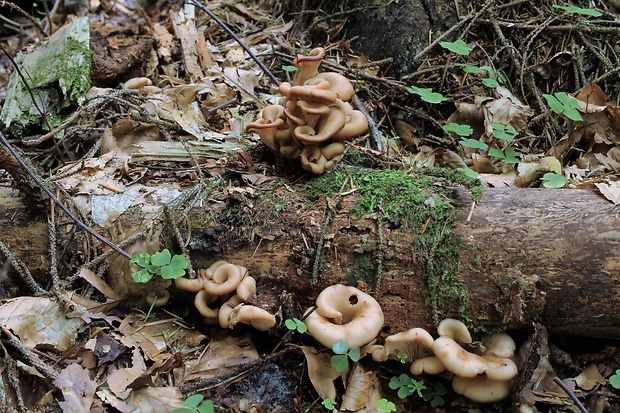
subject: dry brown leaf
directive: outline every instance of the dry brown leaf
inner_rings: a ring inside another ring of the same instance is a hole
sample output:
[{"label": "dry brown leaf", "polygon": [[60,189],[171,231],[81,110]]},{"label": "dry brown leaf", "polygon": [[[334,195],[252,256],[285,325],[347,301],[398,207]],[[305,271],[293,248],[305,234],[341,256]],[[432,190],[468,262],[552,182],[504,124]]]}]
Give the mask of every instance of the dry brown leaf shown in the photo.
[{"label": "dry brown leaf", "polygon": [[375,371],[367,371],[357,362],[353,368],[346,384],[346,391],[342,398],[340,409],[342,411],[349,411],[361,413],[369,412],[376,412],[376,401],[384,397],[381,392],[378,378]]},{"label": "dry brown leaf", "polygon": [[490,187],[497,188],[501,188],[512,187],[516,186],[515,181],[517,177],[517,173],[515,170],[500,174],[480,174],[479,176],[482,183]]},{"label": "dry brown leaf", "polygon": [[590,364],[574,379],[577,385],[581,388],[585,390],[591,390],[599,384],[603,384],[603,385],[607,383],[606,379],[602,376],[598,369],[596,365]]},{"label": "dry brown leaf", "polygon": [[417,136],[417,129],[413,126],[402,120],[399,119],[395,121],[394,126],[395,131],[398,136],[403,143],[405,147],[409,147],[417,149],[419,147],[421,140],[419,136]]},{"label": "dry brown leaf", "polygon": [[179,403],[185,399],[180,391],[175,387],[143,387],[133,391],[131,397],[136,409],[131,412],[134,413],[168,413],[177,408],[182,407]]},{"label": "dry brown leaf", "polygon": [[88,371],[76,363],[72,363],[61,371],[54,383],[63,393],[64,400],[58,403],[64,413],[78,413],[89,412],[94,399],[97,383],[91,379]]},{"label": "dry brown leaf", "polygon": [[595,185],[601,193],[606,198],[610,201],[614,203],[614,205],[618,205],[620,202],[620,181],[616,181],[612,182],[606,183],[599,182],[601,183],[595,183]]},{"label": "dry brown leaf", "polygon": [[188,362],[184,369],[175,369],[175,383],[178,385],[191,381],[198,380],[205,380],[222,375],[229,375],[232,368],[247,364],[260,358],[249,336],[233,337],[226,332],[219,331],[212,336],[205,352],[200,359]]},{"label": "dry brown leaf", "polygon": [[328,399],[335,400],[337,395],[336,389],[333,381],[341,375],[331,366],[330,358],[332,357],[326,352],[319,353],[314,347],[302,346],[301,349],[304,353],[307,363],[308,374],[312,384],[321,399]]},{"label": "dry brown leaf", "polygon": [[90,284],[96,289],[107,297],[111,299],[117,300],[121,298],[103,279],[98,276],[91,270],[84,266],[81,266],[78,275],[85,280]]},{"label": "dry brown leaf", "polygon": [[57,302],[44,297],[19,297],[5,302],[0,308],[0,325],[6,326],[16,334],[27,347],[32,348],[39,344],[45,344],[53,346],[59,349],[66,349],[71,345],[77,334],[78,329],[84,325],[84,321],[78,318],[67,318],[65,311]]},{"label": "dry brown leaf", "polygon": [[135,348],[133,351],[132,362],[132,366],[127,368],[119,369],[113,371],[109,374],[107,382],[110,390],[114,395],[122,399],[126,399],[131,391],[128,387],[135,381],[146,373],[146,366],[144,360],[141,355],[139,349]]}]

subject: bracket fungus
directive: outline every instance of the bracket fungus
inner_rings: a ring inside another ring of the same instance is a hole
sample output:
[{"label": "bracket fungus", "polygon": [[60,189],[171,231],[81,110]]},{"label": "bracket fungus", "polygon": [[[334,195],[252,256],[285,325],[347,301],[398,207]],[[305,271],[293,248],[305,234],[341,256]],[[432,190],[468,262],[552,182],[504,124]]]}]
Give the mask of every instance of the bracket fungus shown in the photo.
[{"label": "bracket fungus", "polygon": [[[246,131],[254,131],[260,136],[261,140],[277,157],[292,159],[301,158],[301,167],[315,174],[321,174],[332,169],[341,159],[344,152],[344,141],[349,140],[366,132],[368,128],[368,121],[363,113],[352,108],[348,101],[353,98],[355,91],[349,80],[343,75],[333,72],[318,73],[318,67],[326,53],[325,49],[320,47],[312,50],[308,56],[297,55],[293,61],[297,69],[292,83],[284,82],[277,88],[283,97],[278,104],[265,107],[259,114],[256,120],[246,126]],[[333,147],[333,143],[340,143],[336,152]]]},{"label": "bracket fungus", "polygon": [[354,287],[337,284],[325,288],[317,297],[315,310],[310,309],[306,311],[305,323],[311,336],[325,346],[331,348],[333,344],[340,340],[346,341],[350,349],[356,346],[361,347],[371,342],[377,335],[383,326],[384,316],[380,306],[374,298]]},{"label": "bracket fungus", "polygon": [[239,323],[246,323],[259,330],[266,330],[276,325],[275,317],[263,309],[244,303],[256,294],[256,280],[248,274],[247,268],[224,261],[217,261],[208,268],[199,270],[197,279],[190,279],[182,277],[175,279],[176,288],[196,293],[194,304],[199,313],[204,317],[206,323],[219,323],[222,328],[232,328]]}]

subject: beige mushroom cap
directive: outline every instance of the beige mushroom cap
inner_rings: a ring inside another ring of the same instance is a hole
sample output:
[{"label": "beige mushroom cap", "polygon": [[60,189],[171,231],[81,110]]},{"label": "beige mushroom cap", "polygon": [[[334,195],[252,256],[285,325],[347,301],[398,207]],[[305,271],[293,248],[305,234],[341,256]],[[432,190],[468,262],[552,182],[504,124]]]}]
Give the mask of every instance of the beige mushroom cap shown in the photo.
[{"label": "beige mushroom cap", "polygon": [[457,376],[453,378],[452,385],[453,389],[456,393],[460,394],[477,403],[490,403],[500,401],[509,397],[512,389],[512,380],[493,380],[483,374],[472,378],[466,378]]},{"label": "beige mushroom cap", "polygon": [[440,359],[434,356],[430,356],[428,357],[420,358],[414,361],[410,367],[410,371],[412,375],[421,375],[422,373],[431,374],[440,374],[446,370],[445,366]]},{"label": "beige mushroom cap", "polygon": [[327,51],[321,47],[317,47],[310,52],[308,56],[298,55],[294,58],[293,63],[297,68],[293,80],[293,85],[303,85],[307,80],[316,75],[319,66]]},{"label": "beige mushroom cap", "polygon": [[436,357],[443,363],[447,370],[452,372],[457,376],[470,378],[485,372],[489,378],[497,380],[509,380],[516,376],[518,372],[518,368],[512,360],[502,358],[486,356],[484,357],[468,352],[452,339],[448,337],[439,337],[433,344],[432,349]]},{"label": "beige mushroom cap", "polygon": [[504,358],[511,358],[514,354],[516,349],[516,345],[514,341],[507,333],[501,332],[490,334],[482,337],[481,342],[485,348],[484,353],[485,356],[492,356]]},{"label": "beige mushroom cap", "polygon": [[465,324],[458,320],[454,319],[443,319],[439,324],[437,328],[437,332],[440,337],[448,337],[452,339],[458,343],[465,344],[471,343],[472,339],[470,334]]},{"label": "beige mushroom cap", "polygon": [[434,342],[433,338],[424,328],[414,328],[389,336],[385,340],[385,350],[388,358],[397,360],[405,355],[404,361],[411,363],[420,358],[427,357],[433,355],[431,348]]},{"label": "beige mushroom cap", "polygon": [[204,290],[200,290],[196,295],[194,299],[194,304],[199,313],[204,317],[210,321],[217,320],[219,312],[219,308],[211,308],[211,305],[216,301],[218,297],[209,294]]},{"label": "beige mushroom cap", "polygon": [[320,293],[316,300],[316,310],[310,313],[305,319],[310,335],[325,346],[330,348],[339,340],[345,340],[351,348],[355,346],[361,347],[374,339],[383,326],[384,318],[381,308],[374,298],[354,287],[339,284],[328,287]]},{"label": "beige mushroom cap", "polygon": [[150,306],[153,305],[156,307],[162,306],[168,303],[170,298],[170,292],[166,289],[163,288],[151,291],[145,296],[146,303]]},{"label": "beige mushroom cap", "polygon": [[243,279],[239,284],[236,289],[236,294],[242,299],[240,300],[246,301],[256,294],[257,290],[256,284],[256,280],[251,276],[247,275]]},{"label": "beige mushroom cap", "polygon": [[236,324],[241,323],[248,324],[260,331],[265,331],[275,326],[276,320],[274,316],[265,310],[255,306],[240,304],[234,308],[229,318],[230,328],[233,328]]},{"label": "beige mushroom cap", "polygon": [[247,269],[244,267],[229,263],[225,263],[217,267],[213,273],[213,277],[205,283],[204,288],[205,291],[212,295],[219,296],[231,293],[235,290],[247,273]]}]

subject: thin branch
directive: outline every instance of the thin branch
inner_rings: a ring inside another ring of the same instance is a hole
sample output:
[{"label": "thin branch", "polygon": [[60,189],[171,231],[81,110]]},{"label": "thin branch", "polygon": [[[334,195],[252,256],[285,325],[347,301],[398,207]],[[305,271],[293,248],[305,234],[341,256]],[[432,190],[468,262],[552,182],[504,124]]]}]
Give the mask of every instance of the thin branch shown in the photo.
[{"label": "thin branch", "polygon": [[256,62],[259,66],[270,79],[278,86],[280,85],[280,82],[270,71],[258,58],[244,42],[222,21],[212,12],[205,6],[200,3],[196,0],[191,0],[189,3],[201,9],[231,36]]}]

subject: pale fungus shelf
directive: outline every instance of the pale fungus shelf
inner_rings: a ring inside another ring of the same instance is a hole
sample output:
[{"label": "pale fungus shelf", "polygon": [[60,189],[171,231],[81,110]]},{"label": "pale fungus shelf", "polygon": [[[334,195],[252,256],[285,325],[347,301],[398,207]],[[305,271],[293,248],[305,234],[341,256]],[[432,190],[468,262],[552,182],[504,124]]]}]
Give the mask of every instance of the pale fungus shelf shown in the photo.
[{"label": "pale fungus shelf", "polygon": [[368,130],[368,121],[363,113],[354,109],[348,102],[355,94],[353,87],[346,77],[334,72],[317,73],[318,67],[326,53],[324,48],[315,48],[307,56],[297,55],[293,62],[297,69],[292,84],[284,81],[278,88],[279,93],[283,96],[278,104],[263,108],[255,121],[247,125],[246,130],[256,132],[260,137],[262,142],[278,157],[292,159],[300,159],[301,166],[314,174],[321,174],[332,169],[342,158],[345,150],[344,142],[364,133]]}]

